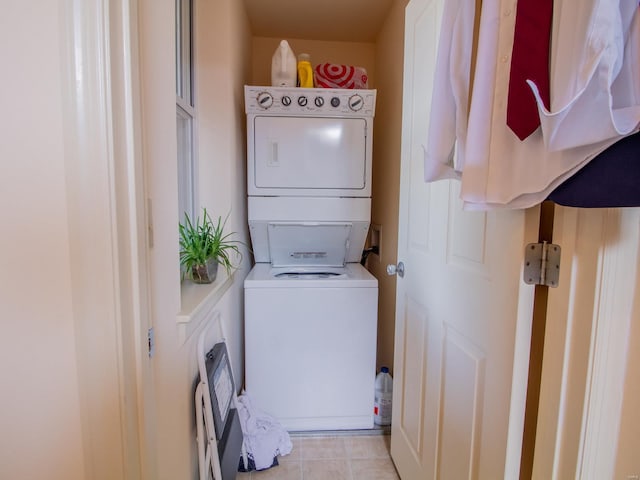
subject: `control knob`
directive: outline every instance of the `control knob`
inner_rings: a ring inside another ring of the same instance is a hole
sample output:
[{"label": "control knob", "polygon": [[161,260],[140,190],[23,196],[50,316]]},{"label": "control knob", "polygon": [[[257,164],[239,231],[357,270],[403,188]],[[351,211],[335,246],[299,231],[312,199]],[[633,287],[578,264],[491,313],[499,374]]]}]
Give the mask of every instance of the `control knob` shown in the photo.
[{"label": "control knob", "polygon": [[297,100],[298,105],[302,107],[306,106],[308,102],[308,101],[307,97],[303,96],[300,96]]},{"label": "control knob", "polygon": [[258,105],[262,108],[267,109],[271,107],[273,104],[273,98],[271,94],[267,92],[261,92],[257,95],[257,99]]},{"label": "control knob", "polygon": [[316,106],[317,107],[322,107],[324,104],[324,98],[319,96],[314,98],[314,103]]},{"label": "control knob", "polygon": [[333,107],[335,108],[339,107],[340,103],[340,99],[337,97],[332,97],[330,102]]},{"label": "control knob", "polygon": [[355,94],[350,97],[348,102],[349,108],[353,111],[358,111],[363,107],[364,103],[363,99],[360,95],[356,94]]},{"label": "control knob", "polygon": [[281,100],[282,105],[285,106],[290,106],[292,102],[291,98],[289,96],[285,95],[284,95]]}]

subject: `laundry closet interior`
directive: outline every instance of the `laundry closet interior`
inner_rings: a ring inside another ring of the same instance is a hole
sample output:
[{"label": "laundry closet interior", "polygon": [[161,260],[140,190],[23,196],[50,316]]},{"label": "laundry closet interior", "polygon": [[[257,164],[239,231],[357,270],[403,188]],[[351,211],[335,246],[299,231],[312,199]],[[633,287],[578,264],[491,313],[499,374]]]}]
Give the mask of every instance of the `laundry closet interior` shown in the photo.
[{"label": "laundry closet interior", "polygon": [[[380,34],[394,2],[376,2],[375,7],[342,9],[340,17],[331,16],[331,5],[315,8],[307,23],[291,21],[302,17],[265,11],[260,2],[245,2],[252,29],[251,81],[245,86],[243,104],[247,118],[247,208],[250,239],[256,264],[245,280],[245,387],[256,406],[274,414],[290,431],[326,431],[373,428],[372,413],[375,374],[383,366],[393,367],[394,281],[384,273],[387,262],[395,264],[397,233],[397,205],[399,165],[399,147],[402,71],[401,61],[390,69],[378,66],[385,58],[383,43],[392,35],[396,48],[402,49],[403,35],[401,14],[389,35]],[[286,39],[295,55],[307,53],[313,66],[326,63],[359,67],[367,72],[367,86],[363,89],[272,88],[272,57],[282,39]],[[364,249],[378,247],[361,265]]]},{"label": "laundry closet interior", "polygon": [[[271,77],[271,58],[281,40],[286,39],[296,54],[303,53],[309,54],[313,64],[330,63],[361,66],[367,70],[369,81],[368,88],[376,91],[375,106],[372,117],[373,132],[371,158],[370,213],[364,216],[365,222],[369,222],[369,230],[363,248],[376,243],[380,253],[369,255],[365,268],[376,279],[378,289],[375,364],[370,375],[383,366],[389,366],[393,373],[394,363],[394,331],[396,327],[396,277],[387,276],[385,269],[387,265],[395,265],[403,258],[397,258],[400,197],[400,171],[402,138],[412,128],[419,132],[425,113],[416,107],[415,118],[411,118],[411,127],[403,125],[403,96],[402,87],[408,77],[414,75],[418,79],[429,75],[423,71],[420,75],[421,68],[420,55],[416,55],[414,61],[408,63],[410,70],[405,70],[403,59],[405,37],[404,7],[408,2],[372,2],[378,7],[384,3],[386,7],[374,14],[361,4],[346,16],[332,16],[332,2],[326,2],[307,16],[293,10],[297,7],[283,3],[281,10],[272,3],[268,5],[256,0],[245,0],[251,29],[250,52],[250,65],[245,88],[239,84],[232,86],[235,93],[233,100],[235,108],[242,111],[242,121],[236,123],[249,138],[247,145],[247,160],[251,161],[251,136],[255,134],[254,128],[256,124],[244,121],[255,122],[259,112],[265,113],[264,117],[269,117],[268,109],[260,105],[275,105],[274,112],[290,101],[297,102],[303,92],[284,92],[270,91]],[[282,202],[282,198],[292,199],[291,195],[271,191],[264,195],[265,201],[257,203],[253,198],[258,192],[247,191],[243,194],[247,200],[247,238],[253,242],[258,238],[258,249],[253,245],[256,254],[257,268],[247,278],[244,291],[245,302],[249,298],[250,305],[245,304],[245,314],[252,315],[252,311],[264,311],[263,306],[268,306],[270,316],[279,316],[278,307],[283,304],[281,297],[287,288],[266,288],[270,285],[310,285],[332,281],[325,278],[312,278],[319,273],[315,271],[305,279],[293,277],[301,271],[282,271],[278,281],[259,275],[261,270],[272,268],[289,268],[293,265],[263,267],[271,263],[271,254],[261,257],[261,247],[278,247],[295,238],[324,238],[331,245],[331,239],[341,239],[338,243],[344,246],[356,244],[360,245],[361,239],[354,241],[356,216],[348,221],[340,217],[347,209],[340,207],[340,215],[333,218],[321,218],[327,228],[317,228],[323,233],[318,237],[308,235],[303,231],[309,227],[319,227],[317,218],[291,218],[290,209],[306,209],[310,213],[316,208],[304,193],[298,192],[298,200],[285,207]],[[543,349],[553,352],[545,342],[556,341],[557,356],[563,355],[560,335],[546,337],[543,330],[534,334],[536,345],[532,346],[531,363],[532,368],[543,369]],[[262,355],[268,356],[271,341],[260,344],[263,336],[255,340],[259,346],[254,349],[248,340],[246,345],[245,366],[247,388],[251,390],[251,377],[265,379],[265,372],[252,375],[249,357],[259,349],[263,349]],[[563,224],[559,221],[564,219],[568,229],[574,226],[567,219],[580,218],[579,226],[601,213],[559,209],[556,213],[556,235]],[[279,168],[281,148],[276,141],[269,148],[271,157],[263,167],[267,177]],[[349,428],[347,422],[341,425],[297,424],[299,417],[286,420],[287,426],[293,430],[312,430],[326,428]],[[304,309],[308,308],[316,313],[317,308],[304,300],[304,295],[294,293],[292,288],[288,290],[290,297],[300,300],[298,310],[289,321],[298,328],[295,318],[305,316]],[[475,223],[471,222],[472,215],[467,213],[456,213],[450,218],[461,223],[452,225],[454,229],[468,222],[474,228],[488,225],[481,214],[473,218],[480,219]],[[437,36],[427,28],[423,28],[420,33],[411,38],[417,47],[437,44]],[[415,239],[426,242],[425,230],[421,230],[426,215],[420,215],[417,209],[412,212],[418,221],[413,223]],[[483,249],[479,246],[462,252],[468,257],[460,256],[464,261],[475,260],[474,254],[478,253],[478,265],[484,266]],[[424,190],[421,172],[417,169],[411,173],[411,186],[417,192]],[[412,383],[405,380],[405,385],[417,385],[430,380],[418,370],[421,363],[417,362]],[[307,245],[307,250],[295,249],[300,258],[310,258],[315,253],[324,252],[315,245]],[[257,188],[273,188],[274,184],[256,184],[255,171],[250,170],[256,165],[247,164],[245,173]],[[534,424],[538,421],[542,431],[556,428],[555,424],[546,422],[546,417],[534,418],[527,420]],[[428,10],[425,15],[417,15],[412,19],[418,27],[421,22],[427,23],[435,17]],[[417,86],[412,93],[415,97],[416,105],[420,105],[427,89]],[[533,453],[536,440],[534,427],[534,434],[525,439],[525,450]],[[556,365],[548,364],[544,369],[551,371],[552,375],[543,376],[544,381],[554,381],[553,372],[560,372]],[[289,338],[289,346],[295,345],[300,359],[305,357],[304,346]],[[415,416],[418,423],[422,405],[415,403],[407,418]],[[556,294],[556,305],[560,304],[570,297],[565,289],[561,294]],[[373,30],[365,34],[357,31],[364,24],[376,26]],[[357,259],[348,257],[345,248],[344,263],[357,265]],[[547,406],[555,407],[555,390],[547,400]],[[423,196],[419,204],[426,209],[432,197],[427,198]],[[405,333],[406,338],[398,340],[409,344],[408,340],[422,338]],[[611,216],[611,226],[617,222],[617,212],[602,214]],[[453,199],[457,198],[453,188],[451,196],[446,199],[452,203],[451,213],[455,207]],[[571,271],[571,257],[565,256],[566,261],[565,272]],[[522,368],[521,375],[522,383],[526,384],[528,372]],[[322,106],[331,104],[332,95],[328,92]],[[252,303],[254,294],[263,297],[262,303]],[[532,409],[527,405],[527,412],[537,412],[537,405],[534,398]],[[330,377],[337,366],[333,363],[325,374]],[[257,102],[256,110],[247,109],[247,104],[252,101]],[[403,318],[399,316],[399,322],[405,321],[415,312],[415,308]],[[576,279],[561,280],[561,286],[567,286]],[[570,439],[573,445],[578,445],[578,432],[574,436]],[[542,219],[548,219],[548,205],[543,210]],[[594,240],[594,245],[600,241],[605,248],[606,242],[599,237]],[[427,343],[416,340],[415,344],[422,348]],[[348,98],[338,98],[339,104],[344,105]],[[435,184],[433,191],[439,191],[442,184]],[[308,95],[307,101],[313,101],[317,95]],[[422,157],[411,161],[417,165],[421,163]],[[566,314],[560,313],[562,320],[569,322]],[[543,231],[536,223],[535,228],[536,234]],[[511,357],[500,365],[511,365]],[[583,338],[585,351],[591,348]],[[332,304],[338,301],[336,297],[325,303]],[[584,357],[580,364],[586,366],[588,360]],[[327,269],[319,275],[328,275],[331,271]],[[331,341],[325,337],[319,341],[327,343]],[[308,17],[308,21],[291,21]],[[299,372],[291,373],[292,377],[300,376]],[[250,340],[251,333],[245,332],[246,338]],[[319,376],[308,380],[321,381]],[[370,306],[374,303],[369,300],[364,303]],[[518,278],[511,285],[515,285],[522,279]],[[351,428],[360,428],[360,425],[353,424]],[[313,176],[309,179],[314,181],[320,178]],[[405,426],[411,427],[414,423],[408,422]],[[532,341],[526,339],[527,348]],[[334,325],[335,333],[339,335],[338,329]],[[410,283],[405,276],[404,284]],[[424,142],[422,138],[413,143]],[[286,132],[288,128],[284,127],[280,130]],[[315,325],[319,326],[319,321],[315,319]],[[446,233],[446,226],[440,233]],[[547,353],[546,359],[553,358]],[[472,315],[468,317],[472,320],[476,317]],[[335,264],[326,267],[336,268]],[[322,365],[315,365],[319,370]],[[332,355],[328,349],[327,356]],[[469,427],[471,433],[476,431]],[[250,328],[247,322],[245,329]],[[414,245],[422,245],[417,241]],[[254,360],[253,364],[261,364]],[[424,82],[418,85],[428,85]],[[411,117],[411,112],[405,114]],[[341,198],[339,194],[334,198]],[[447,207],[441,209],[446,212]],[[579,395],[586,395],[581,391]],[[470,401],[471,396],[465,398]]]}]

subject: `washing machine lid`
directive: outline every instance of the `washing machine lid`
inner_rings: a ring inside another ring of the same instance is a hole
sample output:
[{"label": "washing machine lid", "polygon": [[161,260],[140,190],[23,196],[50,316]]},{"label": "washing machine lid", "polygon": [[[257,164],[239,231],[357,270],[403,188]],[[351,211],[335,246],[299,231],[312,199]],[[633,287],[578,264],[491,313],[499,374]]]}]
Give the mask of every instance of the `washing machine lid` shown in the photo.
[{"label": "washing machine lid", "polygon": [[378,288],[378,281],[368,270],[359,263],[348,263],[343,267],[273,267],[268,263],[256,263],[245,279],[244,284],[245,289],[280,288]]},{"label": "washing machine lid", "polygon": [[345,265],[347,252],[349,249],[352,223],[348,222],[269,222],[267,227],[270,258],[272,266],[279,267],[312,266],[341,267]]}]

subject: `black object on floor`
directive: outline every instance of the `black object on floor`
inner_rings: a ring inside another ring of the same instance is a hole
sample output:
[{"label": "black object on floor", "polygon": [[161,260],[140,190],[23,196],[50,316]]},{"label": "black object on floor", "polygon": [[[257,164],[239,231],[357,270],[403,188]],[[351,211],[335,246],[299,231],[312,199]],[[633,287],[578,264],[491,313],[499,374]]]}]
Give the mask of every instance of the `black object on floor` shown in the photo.
[{"label": "black object on floor", "polygon": [[212,406],[214,423],[216,432],[218,455],[223,480],[234,480],[238,471],[237,460],[241,456],[243,437],[238,411],[233,406],[233,395],[235,388],[226,345],[223,341],[215,345],[206,355],[206,366],[209,391]]}]

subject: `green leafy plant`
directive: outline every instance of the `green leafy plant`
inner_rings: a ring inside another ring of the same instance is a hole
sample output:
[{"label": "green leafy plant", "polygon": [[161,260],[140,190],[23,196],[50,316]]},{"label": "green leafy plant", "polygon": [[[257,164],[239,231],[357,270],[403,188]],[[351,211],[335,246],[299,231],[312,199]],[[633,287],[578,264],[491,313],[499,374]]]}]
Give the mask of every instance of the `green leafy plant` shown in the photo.
[{"label": "green leafy plant", "polygon": [[243,243],[239,241],[230,239],[235,232],[225,233],[224,231],[229,213],[223,222],[220,216],[214,224],[205,207],[202,218],[197,217],[194,224],[186,213],[184,223],[179,224],[180,263],[184,268],[183,275],[199,283],[208,283],[202,272],[205,265],[213,259],[223,266],[229,275],[234,267],[233,256],[238,257],[239,261],[243,258],[239,248]]}]

